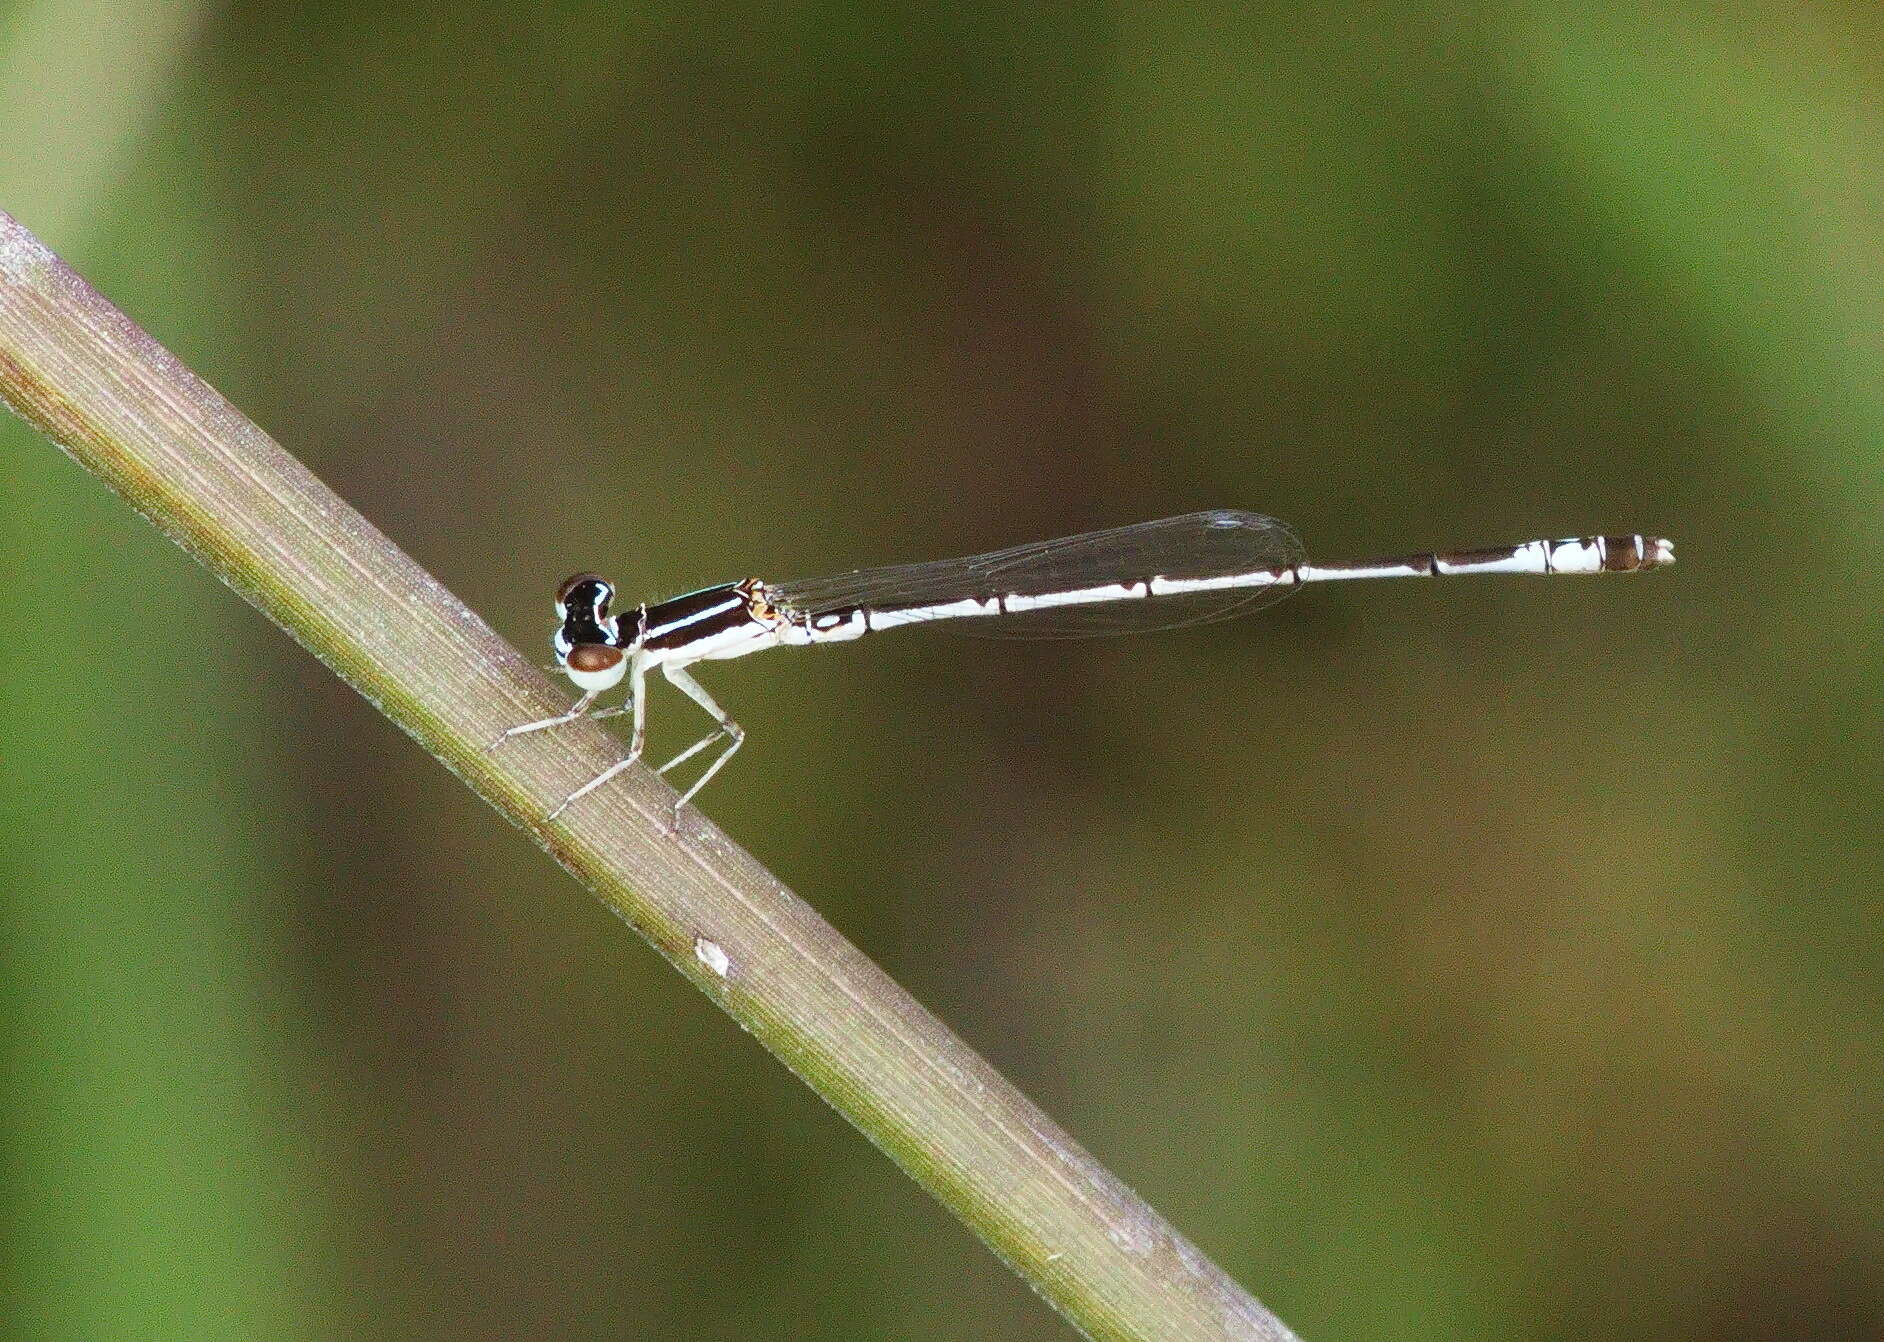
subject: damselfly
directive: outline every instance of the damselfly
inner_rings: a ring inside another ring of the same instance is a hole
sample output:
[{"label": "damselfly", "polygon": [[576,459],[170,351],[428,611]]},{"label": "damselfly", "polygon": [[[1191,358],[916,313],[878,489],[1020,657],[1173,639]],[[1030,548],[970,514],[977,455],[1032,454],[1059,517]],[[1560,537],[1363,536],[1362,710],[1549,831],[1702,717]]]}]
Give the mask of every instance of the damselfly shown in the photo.
[{"label": "damselfly", "polygon": [[[725,748],[674,804],[676,815],[738,750],[746,734],[686,669],[695,662],[736,658],[768,648],[849,641],[883,629],[946,620],[971,620],[973,631],[1029,637],[1057,637],[1180,627],[1238,616],[1280,599],[1307,582],[1492,573],[1551,575],[1637,572],[1671,565],[1675,557],[1669,540],[1635,534],[1534,541],[1482,549],[1421,553],[1367,561],[1310,564],[1291,528],[1275,519],[1247,512],[1216,510],[1041,542],[971,557],[853,571],[832,577],[776,583],[750,579],[715,586],[615,615],[613,585],[593,574],[571,576],[556,593],[556,664],[583,693],[565,714],[513,727],[495,742],[591,716],[633,715],[628,756],[565,798],[549,819],[639,760],[645,741],[646,677],[654,667],[715,719],[717,728],[659,768],[663,774],[723,739]],[[627,678],[629,703],[590,714],[595,699]]]}]

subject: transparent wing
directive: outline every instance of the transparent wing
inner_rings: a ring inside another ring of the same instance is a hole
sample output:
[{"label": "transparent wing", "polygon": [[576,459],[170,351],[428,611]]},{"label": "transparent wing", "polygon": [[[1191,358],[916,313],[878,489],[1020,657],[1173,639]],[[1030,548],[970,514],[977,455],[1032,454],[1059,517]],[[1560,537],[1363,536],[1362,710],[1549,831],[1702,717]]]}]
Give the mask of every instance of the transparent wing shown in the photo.
[{"label": "transparent wing", "polygon": [[[1303,546],[1289,527],[1273,518],[1247,512],[1214,510],[1025,545],[971,557],[860,570],[829,577],[765,584],[772,601],[808,617],[863,608],[882,611],[944,605],[959,600],[1050,594],[1162,578],[1204,579],[1287,569],[1304,562]],[[1169,628],[1226,619],[1278,601],[1294,590],[1293,582],[1177,595],[1139,597],[972,618],[935,617],[966,633],[1019,638],[1072,637]]]}]

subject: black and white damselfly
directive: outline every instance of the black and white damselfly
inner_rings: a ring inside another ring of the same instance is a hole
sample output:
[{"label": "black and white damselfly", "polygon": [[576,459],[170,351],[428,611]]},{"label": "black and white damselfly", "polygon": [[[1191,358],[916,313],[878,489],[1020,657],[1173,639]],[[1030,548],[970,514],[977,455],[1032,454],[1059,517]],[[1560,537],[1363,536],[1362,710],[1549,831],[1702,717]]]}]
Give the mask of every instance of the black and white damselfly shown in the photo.
[{"label": "black and white damselfly", "polygon": [[853,571],[832,577],[776,583],[750,579],[714,586],[618,615],[610,613],[616,590],[604,578],[585,573],[569,578],[557,592],[554,646],[558,665],[583,693],[564,714],[512,728],[497,741],[571,722],[587,714],[599,695],[628,679],[630,702],[591,716],[633,715],[629,755],[570,795],[550,814],[550,819],[639,760],[645,740],[646,677],[654,667],[716,719],[716,729],[661,767],[664,773],[723,739],[725,748],[675,803],[676,815],[725,764],[744,741],[744,732],[685,668],[696,662],[736,658],[768,648],[849,641],[879,630],[943,620],[971,620],[970,631],[1026,637],[1060,637],[1178,627],[1230,618],[1277,601],[1307,582],[1492,573],[1555,575],[1638,572],[1674,563],[1670,541],[1637,534],[1540,540],[1483,549],[1431,552],[1358,562],[1310,563],[1292,529],[1271,517],[1219,509],[1042,542],[970,557]]}]

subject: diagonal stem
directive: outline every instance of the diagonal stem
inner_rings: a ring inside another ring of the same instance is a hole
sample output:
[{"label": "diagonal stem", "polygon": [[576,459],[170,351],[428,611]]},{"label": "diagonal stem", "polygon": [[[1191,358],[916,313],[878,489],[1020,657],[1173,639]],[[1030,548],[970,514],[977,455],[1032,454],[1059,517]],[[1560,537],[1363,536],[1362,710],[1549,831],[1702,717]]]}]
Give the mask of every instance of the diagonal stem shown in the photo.
[{"label": "diagonal stem", "polygon": [[505,728],[562,711],[553,688],[528,661],[262,431],[110,304],[10,217],[0,213],[0,398],[313,652],[542,847],[955,1214],[1088,1337],[1110,1339],[1288,1339],[1291,1332],[761,865],[692,812],[674,834],[671,790],[641,767],[552,825],[544,818],[563,797],[621,757],[619,743],[591,723],[517,738],[499,753],[484,749]]}]

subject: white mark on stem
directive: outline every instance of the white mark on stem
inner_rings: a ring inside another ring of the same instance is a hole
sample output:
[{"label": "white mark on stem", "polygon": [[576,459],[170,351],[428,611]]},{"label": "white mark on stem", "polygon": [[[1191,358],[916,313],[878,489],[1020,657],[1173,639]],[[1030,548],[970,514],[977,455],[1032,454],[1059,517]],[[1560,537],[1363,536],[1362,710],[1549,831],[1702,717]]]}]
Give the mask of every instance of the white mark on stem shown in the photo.
[{"label": "white mark on stem", "polygon": [[696,958],[716,975],[722,978],[727,978],[731,965],[730,957],[718,944],[704,937],[696,937],[694,944]]},{"label": "white mark on stem", "polygon": [[49,259],[49,252],[26,228],[4,214],[0,214],[0,275],[15,283],[29,282]]}]

